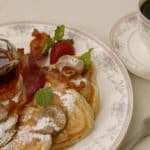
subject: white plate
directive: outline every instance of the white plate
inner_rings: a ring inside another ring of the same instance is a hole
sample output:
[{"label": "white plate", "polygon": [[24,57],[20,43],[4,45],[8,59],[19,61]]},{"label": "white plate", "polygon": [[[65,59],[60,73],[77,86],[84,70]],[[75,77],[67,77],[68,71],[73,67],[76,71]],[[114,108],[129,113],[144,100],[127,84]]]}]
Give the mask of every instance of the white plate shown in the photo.
[{"label": "white plate", "polygon": [[[123,138],[127,130],[132,115],[133,103],[133,97],[131,83],[128,74],[126,70],[120,61],[112,51],[104,44],[100,41],[75,29],[67,28],[65,36],[67,38],[73,38],[75,42],[75,46],[78,54],[80,54],[89,49],[87,48],[95,48],[92,54],[92,58],[96,66],[97,74],[97,80],[100,96],[101,94],[101,111],[96,118],[94,130],[91,133],[91,134],[69,149],[74,150],[115,150],[118,146]],[[51,24],[42,23],[36,22],[18,22],[16,23],[11,23],[0,25],[0,35],[5,38],[9,39],[18,49],[18,47],[22,48],[23,46],[28,52],[29,48],[29,42],[32,38],[31,33],[34,27],[42,31],[46,31],[48,33],[52,34],[56,26]]]},{"label": "white plate", "polygon": [[114,26],[111,31],[110,38],[112,48],[120,58],[128,69],[128,70],[137,75],[146,79],[149,79],[150,81],[150,50],[144,43],[140,34],[140,26],[138,13],[134,12],[136,13],[132,13],[120,19]]}]

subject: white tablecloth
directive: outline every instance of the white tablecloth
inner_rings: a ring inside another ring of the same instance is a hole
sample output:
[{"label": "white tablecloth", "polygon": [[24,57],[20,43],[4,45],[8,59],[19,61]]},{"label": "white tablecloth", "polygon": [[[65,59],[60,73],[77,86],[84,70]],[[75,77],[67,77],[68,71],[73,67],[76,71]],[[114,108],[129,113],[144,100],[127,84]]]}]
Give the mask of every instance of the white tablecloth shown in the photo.
[{"label": "white tablecloth", "polygon": [[[137,0],[0,0],[0,23],[5,22],[26,20],[31,21],[35,20],[52,22],[60,24],[65,24],[93,34],[106,43],[109,44],[109,33],[112,26],[119,18],[133,11],[136,11],[137,7]],[[129,138],[135,131],[139,127],[141,120],[150,114],[150,81],[145,80],[138,77],[132,74],[130,74],[133,86],[134,96],[134,109],[132,121],[125,139]],[[148,138],[136,146],[135,150],[150,150],[150,138]]]}]

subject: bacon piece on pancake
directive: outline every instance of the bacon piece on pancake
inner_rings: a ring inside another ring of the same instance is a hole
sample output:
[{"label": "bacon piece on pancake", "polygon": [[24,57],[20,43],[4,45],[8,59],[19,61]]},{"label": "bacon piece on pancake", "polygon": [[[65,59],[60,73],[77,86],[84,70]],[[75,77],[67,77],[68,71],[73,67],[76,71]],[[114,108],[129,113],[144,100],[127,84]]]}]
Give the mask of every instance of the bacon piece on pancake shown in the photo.
[{"label": "bacon piece on pancake", "polygon": [[45,82],[45,74],[40,67],[41,66],[38,66],[34,58],[30,55],[28,57],[28,62],[24,68],[22,74],[23,79],[23,83],[25,88],[27,98],[27,102],[28,101],[32,100],[33,97],[35,92],[40,88],[44,86]]},{"label": "bacon piece on pancake", "polygon": [[44,69],[39,66],[37,62],[37,60],[33,55],[29,54],[25,54],[23,48],[19,48],[17,51],[18,54],[20,59],[19,67],[19,71],[22,75],[22,79],[23,83],[22,93],[20,94],[18,103],[12,102],[10,104],[9,111],[12,112],[19,112],[24,106],[26,104],[31,101],[33,97],[35,92],[40,88],[44,86],[45,82],[45,76]]},{"label": "bacon piece on pancake", "polygon": [[46,72],[46,81],[51,84],[53,89],[58,89],[56,90],[64,91],[64,89],[68,88],[67,81],[69,79],[62,74],[56,69],[52,69],[52,70]]},{"label": "bacon piece on pancake", "polygon": [[47,33],[43,32],[39,32],[39,30],[35,29],[34,30],[32,34],[32,36],[35,38],[31,41],[30,46],[30,52],[32,56],[36,57],[36,59],[40,59],[42,55],[42,51],[44,48],[47,42],[50,38],[50,37]]}]

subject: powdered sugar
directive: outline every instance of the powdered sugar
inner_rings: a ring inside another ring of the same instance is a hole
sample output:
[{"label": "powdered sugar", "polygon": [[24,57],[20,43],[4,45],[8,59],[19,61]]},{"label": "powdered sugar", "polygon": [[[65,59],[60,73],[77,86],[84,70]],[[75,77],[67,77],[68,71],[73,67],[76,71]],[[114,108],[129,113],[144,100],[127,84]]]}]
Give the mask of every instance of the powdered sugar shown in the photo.
[{"label": "powdered sugar", "polygon": [[72,79],[71,82],[72,82],[77,86],[79,86],[81,82],[87,83],[86,82],[88,81],[84,78],[80,78],[82,79]]},{"label": "powdered sugar", "polygon": [[75,93],[71,90],[66,90],[66,94],[59,98],[62,100],[63,104],[63,105],[67,107],[68,111],[72,111],[74,104],[74,103],[76,100],[76,93]]},{"label": "powdered sugar", "polygon": [[39,119],[37,123],[34,127],[31,128],[34,130],[39,130],[44,128],[48,126],[52,127],[53,128],[57,131],[61,130],[60,129],[55,122],[53,118],[48,117],[44,117],[40,119]]},{"label": "powdered sugar", "polygon": [[0,138],[1,138],[5,135],[6,131],[8,131],[10,129],[16,124],[18,117],[14,115],[15,116],[10,116],[7,120],[1,123],[0,124]]},{"label": "powdered sugar", "polygon": [[22,117],[22,121],[26,121],[30,119],[32,116],[32,112],[33,114],[34,109],[30,108],[30,110],[29,108],[26,114],[27,115],[25,115]]},{"label": "powdered sugar", "polygon": [[32,142],[33,139],[38,139],[41,141],[39,141],[41,144],[42,145],[47,142],[49,142],[49,145],[51,145],[52,138],[50,134],[48,135],[47,135],[36,133],[31,132],[31,127],[29,126],[23,126],[21,127],[20,127],[14,139],[8,144],[4,147],[3,146],[2,150],[14,150],[18,149],[18,145],[19,147],[23,147],[24,145],[29,143]]},{"label": "powdered sugar", "polygon": [[32,129],[28,126],[24,126],[20,128],[17,134],[16,140],[20,141],[20,143],[21,141],[23,145],[24,144],[30,142],[34,139],[40,139],[40,141],[44,143],[44,142],[49,140],[51,136],[52,135],[44,135],[37,133],[32,133],[30,130]]},{"label": "powdered sugar", "polygon": [[60,97],[62,96],[62,93],[58,91],[55,90],[55,91],[52,92]]}]

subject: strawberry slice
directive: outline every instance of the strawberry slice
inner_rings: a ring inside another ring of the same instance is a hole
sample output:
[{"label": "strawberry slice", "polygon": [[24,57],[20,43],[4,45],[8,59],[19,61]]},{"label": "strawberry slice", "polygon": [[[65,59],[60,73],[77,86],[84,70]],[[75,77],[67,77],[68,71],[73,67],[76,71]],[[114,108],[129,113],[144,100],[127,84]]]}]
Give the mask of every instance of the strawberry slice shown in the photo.
[{"label": "strawberry slice", "polygon": [[52,47],[50,55],[50,64],[52,64],[56,63],[59,58],[64,55],[74,55],[75,53],[75,49],[72,44],[69,40],[63,40],[56,42]]}]

